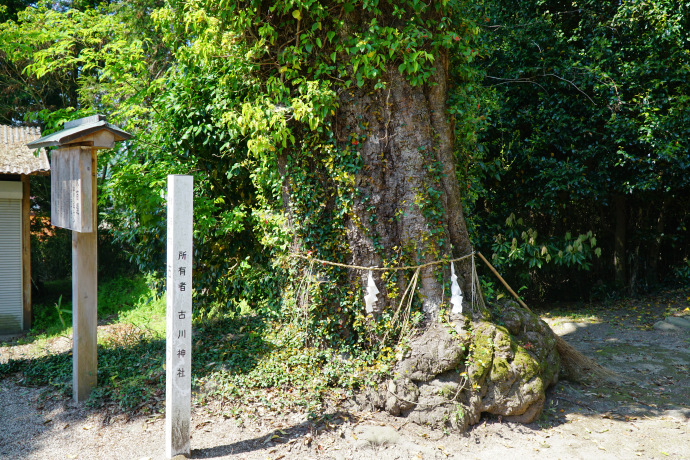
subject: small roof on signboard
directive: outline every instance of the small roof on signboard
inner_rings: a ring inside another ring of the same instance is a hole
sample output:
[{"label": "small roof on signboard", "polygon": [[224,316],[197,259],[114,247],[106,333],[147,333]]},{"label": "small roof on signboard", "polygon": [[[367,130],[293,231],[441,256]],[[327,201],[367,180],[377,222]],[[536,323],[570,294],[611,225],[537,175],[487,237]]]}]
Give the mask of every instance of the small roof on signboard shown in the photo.
[{"label": "small roof on signboard", "polygon": [[79,139],[103,130],[108,131],[113,134],[115,142],[130,139],[132,135],[122,130],[116,126],[106,122],[105,116],[101,115],[92,116],[66,122],[63,130],[57,132],[43,137],[27,144],[27,147],[34,149],[39,148],[65,145],[79,140]]},{"label": "small roof on signboard", "polygon": [[47,174],[50,169],[49,162],[45,150],[42,149],[35,153],[24,145],[29,141],[35,140],[40,137],[40,129],[33,127],[16,127],[0,125],[0,174],[22,174],[26,175],[35,174]]}]

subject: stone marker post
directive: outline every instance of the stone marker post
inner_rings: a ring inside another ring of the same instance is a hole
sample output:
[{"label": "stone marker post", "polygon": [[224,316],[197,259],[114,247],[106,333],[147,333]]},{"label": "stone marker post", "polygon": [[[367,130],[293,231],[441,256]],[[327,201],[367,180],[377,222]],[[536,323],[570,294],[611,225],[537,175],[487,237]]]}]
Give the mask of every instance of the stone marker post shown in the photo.
[{"label": "stone marker post", "polygon": [[192,334],[192,284],[193,176],[171,175],[168,177],[167,208],[167,280],[166,285],[167,295],[166,394],[166,453],[169,458],[179,455],[190,455],[191,382]]}]

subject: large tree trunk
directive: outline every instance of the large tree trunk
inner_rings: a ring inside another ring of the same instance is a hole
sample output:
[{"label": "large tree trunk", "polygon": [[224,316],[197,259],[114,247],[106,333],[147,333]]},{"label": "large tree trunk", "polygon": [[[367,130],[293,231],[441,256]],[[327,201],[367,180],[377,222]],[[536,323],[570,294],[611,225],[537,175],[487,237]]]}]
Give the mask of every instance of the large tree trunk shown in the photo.
[{"label": "large tree trunk", "polygon": [[[338,137],[346,147],[359,149],[364,164],[355,184],[360,192],[355,198],[353,213],[348,225],[348,240],[354,264],[368,266],[383,265],[392,254],[403,252],[407,263],[420,264],[444,258],[455,258],[469,254],[472,250],[464,220],[453,158],[452,128],[448,120],[446,108],[447,59],[444,55],[437,58],[433,80],[428,85],[412,87],[394,67],[386,74],[386,89],[375,91],[367,87],[343,93],[340,103]],[[444,288],[435,274],[440,266],[431,266],[420,271],[419,291],[425,311],[430,319],[438,317]],[[470,260],[457,265],[463,291],[470,292]],[[385,308],[383,302],[379,302],[379,309]]]},{"label": "large tree trunk", "polygon": [[[424,86],[411,86],[392,63],[386,75],[386,88],[377,90],[367,86],[341,94],[337,135],[342,148],[358,149],[363,166],[355,179],[356,194],[347,225],[347,237],[353,265],[365,266],[414,265],[470,254],[472,250],[464,220],[453,154],[453,131],[446,112],[447,83],[447,56],[439,55],[436,60],[433,78]],[[462,429],[478,421],[482,412],[502,415],[512,420],[530,422],[540,414],[545,399],[544,390],[557,379],[559,359],[555,346],[556,339],[546,324],[514,303],[503,305],[500,319],[506,326],[497,326],[489,321],[487,311],[481,308],[463,318],[452,316],[449,323],[440,314],[444,299],[444,283],[448,283],[449,271],[445,264],[427,267],[421,271],[416,294],[421,301],[426,317],[423,327],[409,343],[409,350],[396,367],[393,376],[375,390],[359,396],[359,404],[407,416],[418,423]],[[471,258],[456,265],[465,299],[464,312],[471,311],[468,299],[472,285]],[[388,299],[385,286],[377,275],[380,296],[377,305],[379,312],[397,305],[398,299]],[[352,275],[351,282],[366,286],[367,273],[363,270]],[[398,279],[401,293],[409,280]]]},{"label": "large tree trunk", "polygon": [[[283,178],[283,202],[296,236],[295,245],[338,262],[331,272],[314,273],[320,269],[311,262],[294,291],[310,292],[304,285],[312,285],[321,304],[302,303],[306,322],[310,311],[317,312],[319,322],[332,325],[336,320],[339,337],[370,332],[372,340],[386,341],[388,331],[404,329],[403,315],[384,315],[398,307],[412,275],[411,271],[374,271],[379,293],[373,317],[360,322],[364,305],[340,297],[346,293],[352,296],[368,283],[369,267],[425,266],[418,271],[419,279],[406,307],[423,309],[424,319],[416,330],[400,333],[404,345],[396,349],[399,359],[389,376],[375,390],[358,395],[360,403],[410,417],[415,422],[463,429],[479,420],[482,411],[526,422],[533,421],[540,413],[545,400],[544,390],[558,378],[559,358],[554,335],[542,320],[512,302],[500,307],[498,317],[492,319],[479,294],[475,305],[470,301],[474,283],[471,257],[454,264],[464,298],[463,314],[442,314],[448,305],[450,269],[447,263],[429,264],[470,255],[472,251],[461,204],[454,157],[453,132],[446,105],[448,94],[448,54],[430,46],[427,51],[435,53],[431,75],[424,85],[413,86],[398,70],[399,60],[384,62],[380,81],[366,80],[361,87],[341,86],[332,126],[338,145],[336,156],[330,150],[330,135],[325,143],[299,145],[298,151],[278,157],[278,169]],[[337,29],[343,38],[359,35],[375,14],[378,25],[404,29],[409,23],[385,3],[388,12],[356,8],[343,16],[345,25]],[[444,11],[432,2],[421,13],[430,24],[436,23]],[[345,63],[349,58],[349,49],[339,56]],[[299,133],[299,120],[294,119],[294,133]],[[385,328],[383,338],[375,334]]]}]

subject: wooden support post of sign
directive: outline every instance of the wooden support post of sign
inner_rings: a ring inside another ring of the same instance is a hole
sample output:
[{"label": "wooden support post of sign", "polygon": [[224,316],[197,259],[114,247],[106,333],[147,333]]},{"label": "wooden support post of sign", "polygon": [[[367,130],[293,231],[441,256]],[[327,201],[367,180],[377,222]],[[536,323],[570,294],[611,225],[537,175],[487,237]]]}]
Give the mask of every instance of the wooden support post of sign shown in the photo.
[{"label": "wooden support post of sign", "polygon": [[72,231],[72,247],[73,339],[73,397],[76,402],[81,402],[87,400],[92,390],[97,385],[97,233],[96,210],[96,151],[88,148],[90,161],[83,161],[81,166],[84,182],[88,182],[84,188],[91,195],[84,201],[89,203],[90,209],[82,209],[76,212],[77,218],[81,215],[87,215],[90,220],[87,225],[92,230],[88,232]]},{"label": "wooden support post of sign", "polygon": [[192,284],[193,180],[192,176],[170,175],[168,179],[167,206],[167,265],[166,294],[167,307],[166,350],[166,453],[169,458],[179,455],[190,455],[191,382],[192,336]]}]

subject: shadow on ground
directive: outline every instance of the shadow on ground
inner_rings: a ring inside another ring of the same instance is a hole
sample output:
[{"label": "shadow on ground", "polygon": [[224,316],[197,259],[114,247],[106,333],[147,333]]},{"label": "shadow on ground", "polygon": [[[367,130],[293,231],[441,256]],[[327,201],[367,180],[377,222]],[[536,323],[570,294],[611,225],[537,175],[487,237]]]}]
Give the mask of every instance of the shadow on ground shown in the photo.
[{"label": "shadow on ground", "polygon": [[299,441],[309,445],[314,438],[323,428],[327,424],[329,430],[333,430],[343,425],[346,420],[351,420],[355,418],[353,415],[343,412],[329,415],[327,420],[320,419],[317,421],[306,421],[289,427],[277,429],[253,438],[246,439],[228,444],[216,446],[209,448],[193,449],[191,458],[215,458],[252,452],[279,444],[285,444],[289,445]]},{"label": "shadow on ground", "polygon": [[[43,410],[45,405],[54,406],[59,404],[68,409],[55,418],[51,418],[50,423],[74,423],[87,417],[95,410],[101,410],[105,424],[113,414],[149,415],[162,412],[164,408],[165,392],[165,340],[152,338],[145,330],[136,329],[108,336],[106,343],[98,345],[98,384],[89,400],[81,407],[71,404],[72,380],[72,351],[45,354],[41,356],[13,359],[0,363],[0,382],[12,380],[13,385],[26,388],[26,394],[31,393],[32,402]],[[264,320],[257,315],[206,321],[203,326],[195,327],[193,352],[195,356],[192,369],[195,379],[201,379],[213,370],[207,364],[222,361],[226,372],[230,374],[243,374],[251,372],[264,355],[273,349],[273,345],[262,339],[262,332],[266,325]],[[28,453],[33,450],[29,442],[22,447]],[[42,431],[39,424],[48,424],[45,420],[37,422],[37,433]],[[8,406],[1,408],[0,416],[9,411]],[[16,441],[10,437],[3,444]],[[67,416],[70,421],[61,419]]]},{"label": "shadow on ground", "polygon": [[546,318],[553,330],[577,350],[617,373],[619,377],[612,382],[603,381],[584,383],[560,382],[548,392],[546,406],[539,423],[545,426],[555,426],[566,421],[569,414],[596,415],[614,420],[628,421],[643,417],[669,417],[679,420],[690,420],[690,334],[663,332],[650,328],[659,315],[642,313],[636,317],[646,320],[621,322],[620,311],[615,310],[592,315],[584,321],[565,317]]}]

